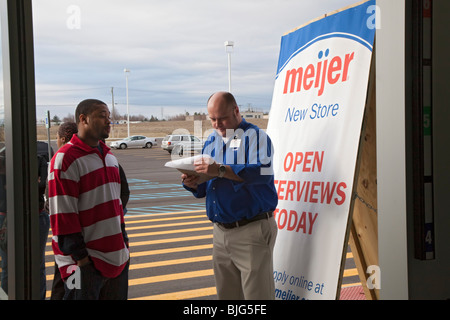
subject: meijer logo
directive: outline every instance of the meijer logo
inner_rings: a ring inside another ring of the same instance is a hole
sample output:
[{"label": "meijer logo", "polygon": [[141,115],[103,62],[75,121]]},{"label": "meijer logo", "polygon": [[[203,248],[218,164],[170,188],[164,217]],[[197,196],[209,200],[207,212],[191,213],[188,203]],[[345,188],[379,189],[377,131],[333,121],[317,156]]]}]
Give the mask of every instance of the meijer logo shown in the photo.
[{"label": "meijer logo", "polygon": [[287,94],[289,88],[289,93],[304,91],[308,91],[312,88],[318,89],[318,96],[322,95],[325,89],[326,84],[331,85],[335,84],[339,81],[344,82],[348,81],[348,75],[351,62],[355,59],[355,52],[349,53],[342,57],[338,56],[328,59],[330,52],[329,48],[324,51],[326,52],[320,51],[318,54],[319,61],[315,64],[310,64],[305,67],[301,67],[297,69],[287,70],[286,75],[285,84],[283,94]]}]

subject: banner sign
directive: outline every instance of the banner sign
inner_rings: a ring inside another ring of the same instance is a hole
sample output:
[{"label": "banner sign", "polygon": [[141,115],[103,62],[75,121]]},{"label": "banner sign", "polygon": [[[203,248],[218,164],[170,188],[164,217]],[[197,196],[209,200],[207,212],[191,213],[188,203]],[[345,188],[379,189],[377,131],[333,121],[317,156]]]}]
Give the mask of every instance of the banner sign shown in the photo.
[{"label": "banner sign", "polygon": [[275,149],[274,160],[275,180],[279,202],[275,215],[279,230],[274,251],[274,277],[276,288],[276,299],[290,300],[303,299],[336,299],[353,185],[354,175],[365,105],[375,31],[375,0],[370,0],[323,18],[282,37],[280,54],[267,133],[271,138]]}]

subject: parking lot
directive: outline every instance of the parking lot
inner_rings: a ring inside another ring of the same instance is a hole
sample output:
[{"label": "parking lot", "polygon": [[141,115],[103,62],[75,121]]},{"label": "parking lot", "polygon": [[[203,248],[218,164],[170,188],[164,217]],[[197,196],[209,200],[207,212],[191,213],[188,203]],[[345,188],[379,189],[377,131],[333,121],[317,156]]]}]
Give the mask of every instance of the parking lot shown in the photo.
[{"label": "parking lot", "polygon": [[[212,225],[206,218],[204,199],[196,199],[181,186],[180,173],[176,170],[164,167],[164,163],[171,160],[170,154],[160,148],[160,144],[150,149],[129,149],[113,151],[126,173],[131,192],[126,219],[127,231],[129,235],[131,260],[129,278],[129,299],[142,299],[146,300],[161,299],[167,300],[186,299],[216,299],[212,265]],[[349,252],[343,286],[354,285],[360,281]],[[54,269],[53,255],[50,244],[51,234],[50,234],[46,253],[47,287],[50,290]],[[46,296],[50,296],[49,290]]]}]

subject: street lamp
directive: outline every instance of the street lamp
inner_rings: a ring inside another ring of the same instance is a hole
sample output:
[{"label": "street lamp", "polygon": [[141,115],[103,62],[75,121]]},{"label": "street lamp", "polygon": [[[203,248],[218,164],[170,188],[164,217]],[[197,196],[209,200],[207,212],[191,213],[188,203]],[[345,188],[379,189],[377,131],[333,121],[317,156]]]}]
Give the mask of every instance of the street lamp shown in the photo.
[{"label": "street lamp", "polygon": [[127,113],[127,118],[128,134],[128,138],[130,135],[130,128],[129,111],[129,104],[128,87],[128,75],[130,72],[130,70],[126,68],[125,67],[124,71],[126,78],[126,95]]},{"label": "street lamp", "polygon": [[227,41],[224,43],[228,57],[228,69],[229,87],[229,91],[231,94],[231,54],[233,51],[234,46],[234,42],[232,41]]}]

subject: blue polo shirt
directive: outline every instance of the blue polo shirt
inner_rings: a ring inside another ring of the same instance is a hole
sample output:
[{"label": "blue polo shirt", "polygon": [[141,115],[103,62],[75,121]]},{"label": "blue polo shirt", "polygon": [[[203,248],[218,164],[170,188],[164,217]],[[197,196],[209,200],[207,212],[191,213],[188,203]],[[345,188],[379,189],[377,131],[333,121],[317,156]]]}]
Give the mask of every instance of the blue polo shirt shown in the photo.
[{"label": "blue polo shirt", "polygon": [[226,141],[215,131],[209,136],[203,148],[203,153],[212,157],[216,162],[225,164],[230,166],[236,175],[242,178],[243,182],[234,181],[224,178],[215,178],[200,184],[196,191],[184,186],[188,190],[192,192],[195,197],[199,198],[206,197],[206,209],[208,217],[212,222],[230,223],[244,219],[250,219],[261,213],[275,210],[278,202],[277,194],[274,183],[274,178],[272,165],[273,149],[271,141],[267,134],[256,126],[242,119],[239,128],[234,131],[232,135],[228,135],[230,139]]}]

